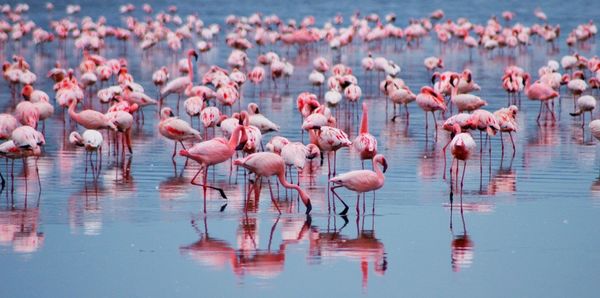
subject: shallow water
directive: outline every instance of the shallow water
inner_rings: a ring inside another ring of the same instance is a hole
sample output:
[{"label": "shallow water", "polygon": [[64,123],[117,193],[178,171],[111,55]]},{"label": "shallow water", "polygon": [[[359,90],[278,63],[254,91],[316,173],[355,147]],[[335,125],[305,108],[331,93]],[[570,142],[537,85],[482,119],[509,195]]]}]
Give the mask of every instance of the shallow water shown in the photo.
[{"label": "shallow water", "polygon": [[[468,164],[463,196],[456,194],[450,209],[448,180],[442,179],[443,163],[441,149],[448,137],[441,131],[435,143],[432,126],[426,135],[423,112],[414,104],[409,107],[410,121],[389,122],[384,100],[375,87],[375,75],[367,76],[360,67],[360,60],[368,50],[393,60],[403,68],[400,76],[415,92],[431,78],[422,65],[424,57],[441,54],[448,70],[471,69],[490,111],[506,106],[506,96],[499,83],[504,67],[513,63],[533,73],[549,59],[558,59],[568,52],[563,39],[573,27],[588,20],[600,21],[592,9],[585,9],[592,1],[572,1],[571,15],[560,10],[562,1],[543,4],[550,23],[561,24],[560,51],[550,51],[545,43],[535,42],[526,51],[474,52],[471,61],[467,51],[454,43],[441,48],[434,38],[427,38],[419,46],[388,42],[379,46],[356,43],[342,51],[340,61],[351,66],[358,78],[370,110],[370,128],[389,164],[385,186],[376,193],[375,211],[372,215],[372,193],[366,196],[366,215],[356,216],[354,193],[341,192],[351,208],[347,218],[333,214],[332,196],[327,192],[327,165],[313,164],[314,182],[303,176],[300,183],[310,192],[314,209],[309,218],[295,195],[279,190],[280,217],[269,199],[269,188],[264,185],[260,201],[245,203],[244,180],[241,171],[236,183],[230,183],[228,163],[218,166],[210,176],[213,182],[223,187],[229,198],[226,202],[215,193],[209,193],[206,216],[202,211],[202,190],[188,183],[198,167],[178,156],[176,169],[171,161],[172,143],[159,136],[156,126],[159,120],[153,109],[146,110],[146,121],[135,130],[133,140],[134,154],[119,162],[105,150],[101,176],[96,184],[85,173],[84,152],[69,145],[64,136],[71,130],[69,122],[63,125],[61,112],[45,124],[47,145],[38,163],[41,192],[32,159],[25,170],[19,161],[15,166],[14,196],[7,188],[0,196],[0,261],[1,297],[38,296],[210,296],[341,296],[380,295],[417,296],[505,296],[510,292],[522,296],[591,296],[600,289],[596,280],[600,273],[600,180],[597,148],[588,130],[570,116],[572,97],[564,92],[557,106],[559,121],[554,125],[536,125],[537,103],[522,99],[514,159],[509,142],[502,157],[499,137],[492,138],[493,155],[477,153]],[[318,1],[310,4],[259,1],[252,5],[235,2],[202,4],[199,14],[207,23],[221,22],[228,13],[248,15],[258,8],[288,18],[314,14],[320,23],[341,9],[346,18],[355,10],[384,13],[394,11],[403,25],[408,17],[423,17],[437,7],[445,9],[447,17],[466,16],[479,23],[509,7],[517,12],[517,20],[531,26],[534,3],[510,2],[461,5],[462,1],[390,3],[365,2],[357,6],[342,7],[336,2]],[[242,104],[258,102],[263,113],[282,126],[282,136],[301,141],[300,118],[294,103],[299,92],[314,90],[306,80],[315,56],[336,57],[326,46],[320,46],[303,55],[292,49],[288,57],[296,67],[290,85],[275,92],[266,82],[260,91],[247,83]],[[157,94],[150,78],[154,70],[168,63],[173,71],[176,59],[167,49],[157,49],[148,58],[130,41],[126,50],[113,40],[101,54],[108,58],[127,57],[133,77],[152,95]],[[6,45],[1,56],[9,57],[20,48],[41,80],[37,86],[52,95],[50,81],[41,77],[60,58],[75,68],[80,58],[69,40],[64,53],[51,46],[40,53],[27,40],[20,45]],[[230,50],[222,44],[223,32],[214,50],[200,57],[197,74],[201,75],[212,64],[224,65]],[[83,0],[82,15],[117,14],[118,6]],[[357,154],[343,149],[338,153],[338,172],[361,168]],[[359,116],[341,108],[339,125],[355,137],[358,129]],[[31,18],[43,24],[51,17],[62,16],[64,5],[50,16],[32,6]],[[14,109],[4,80],[0,100],[3,112]],[[598,55],[597,43],[593,42],[577,50],[585,56]],[[195,6],[180,4],[180,15],[185,15]],[[169,97],[166,103],[174,108],[176,97]],[[258,51],[252,48],[249,52],[252,62]],[[117,24],[124,19],[117,17],[108,21]],[[455,204],[462,199],[464,212]]]}]

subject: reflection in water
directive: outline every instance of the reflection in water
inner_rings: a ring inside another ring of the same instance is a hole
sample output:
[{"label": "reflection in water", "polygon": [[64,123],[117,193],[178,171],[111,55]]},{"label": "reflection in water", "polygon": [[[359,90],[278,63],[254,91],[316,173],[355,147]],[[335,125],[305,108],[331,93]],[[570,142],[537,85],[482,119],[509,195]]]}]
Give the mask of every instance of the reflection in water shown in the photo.
[{"label": "reflection in water", "polygon": [[13,208],[0,210],[0,246],[12,246],[13,251],[17,253],[32,253],[41,248],[44,242],[44,233],[38,231],[40,215],[39,208],[35,207],[36,208],[27,208],[19,209]]},{"label": "reflection in water", "polygon": [[192,220],[192,225],[200,235],[200,240],[190,245],[180,247],[180,252],[189,256],[193,259],[201,263],[217,268],[223,268],[226,264],[230,264],[234,273],[239,276],[249,275],[262,278],[273,278],[282,272],[284,267],[285,257],[286,241],[283,241],[276,249],[272,249],[272,245],[273,237],[280,219],[278,216],[271,226],[267,248],[259,248],[258,218],[250,218],[245,216],[241,220],[237,234],[238,244],[238,248],[234,249],[225,241],[212,238],[209,236],[207,220],[204,216],[204,230],[199,229],[195,220]]},{"label": "reflection in water", "polygon": [[512,169],[512,163],[515,158],[511,158],[509,166],[503,167],[504,160],[501,158],[500,166],[499,168],[492,177],[488,185],[487,190],[488,194],[495,195],[501,193],[515,193],[517,190],[517,176],[516,171]]},{"label": "reflection in water", "polygon": [[86,183],[83,190],[80,191],[71,195],[68,200],[68,206],[69,224],[72,234],[78,234],[82,228],[83,230],[83,234],[93,236],[100,235],[103,224],[99,197],[107,190],[102,185],[98,185],[98,183],[92,183],[88,187],[88,183]]},{"label": "reflection in water", "polygon": [[474,244],[468,235],[465,221],[464,216],[464,212],[461,196],[460,212],[460,216],[462,224],[462,233],[456,234],[455,233],[453,225],[453,217],[454,205],[451,199],[450,208],[450,229],[452,237],[451,248],[451,259],[452,269],[455,273],[461,270],[461,269],[468,268],[472,265],[474,257],[474,253],[473,248]]},{"label": "reflection in water", "polygon": [[341,216],[345,223],[338,231],[334,217],[334,227],[330,230],[329,219],[327,228],[323,233],[316,228],[311,229],[311,233],[309,247],[309,254],[314,260],[319,261],[323,259],[333,259],[342,258],[360,262],[360,269],[362,273],[362,286],[366,289],[368,282],[368,263],[372,262],[376,273],[383,275],[387,269],[388,266],[383,242],[376,238],[373,221],[371,224],[371,229],[367,231],[364,227],[365,216],[356,218],[356,236],[343,235],[341,232],[348,223],[347,217]]},{"label": "reflection in water", "polygon": [[[342,217],[344,224],[340,229],[336,228],[335,217],[333,229],[329,225],[322,233],[317,226],[311,226],[312,220],[308,215],[304,221],[296,218],[275,218],[270,228],[266,247],[262,247],[259,243],[259,222],[258,217],[243,216],[238,227],[236,234],[237,248],[232,247],[227,241],[211,237],[209,233],[206,215],[202,219],[204,228],[198,228],[198,220],[192,219],[191,224],[201,238],[192,244],[179,247],[181,253],[202,264],[213,268],[220,269],[230,266],[233,273],[240,277],[247,275],[263,278],[273,278],[277,276],[283,271],[286,257],[286,248],[290,245],[298,245],[308,240],[308,262],[319,264],[321,260],[341,258],[360,262],[360,269],[362,273],[362,284],[365,289],[368,283],[369,262],[372,262],[376,273],[383,275],[387,269],[387,262],[384,245],[380,240],[376,238],[372,222],[371,229],[364,229],[365,217],[356,217],[356,236],[342,235],[342,231],[348,223],[347,217]],[[274,247],[273,238],[281,221],[281,243]]]}]

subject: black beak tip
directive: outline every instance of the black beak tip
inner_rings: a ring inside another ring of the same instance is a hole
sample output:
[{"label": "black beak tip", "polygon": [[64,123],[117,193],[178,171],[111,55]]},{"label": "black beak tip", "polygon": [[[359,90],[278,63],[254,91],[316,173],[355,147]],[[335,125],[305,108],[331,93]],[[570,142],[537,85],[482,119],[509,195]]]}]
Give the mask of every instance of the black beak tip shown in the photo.
[{"label": "black beak tip", "polygon": [[305,214],[307,215],[310,214],[310,213],[312,209],[312,205],[310,201],[308,201],[308,203],[306,205],[306,210]]}]

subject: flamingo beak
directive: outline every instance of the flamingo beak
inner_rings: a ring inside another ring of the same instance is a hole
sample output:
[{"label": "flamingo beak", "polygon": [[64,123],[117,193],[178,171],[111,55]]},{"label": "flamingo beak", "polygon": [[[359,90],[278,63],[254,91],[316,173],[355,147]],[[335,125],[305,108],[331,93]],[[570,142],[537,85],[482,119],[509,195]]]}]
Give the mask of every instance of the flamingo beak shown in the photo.
[{"label": "flamingo beak", "polygon": [[174,117],[176,115],[172,112],[174,111],[169,111],[169,115],[170,117]]},{"label": "flamingo beak", "polygon": [[195,61],[199,60],[198,59],[198,55],[195,50],[192,54],[194,57]]},{"label": "flamingo beak", "polygon": [[305,214],[307,215],[311,212],[312,208],[312,205],[310,199],[309,199],[306,205],[306,210]]},{"label": "flamingo beak", "polygon": [[388,164],[385,158],[382,159],[383,172],[384,174],[387,170],[388,166]]}]

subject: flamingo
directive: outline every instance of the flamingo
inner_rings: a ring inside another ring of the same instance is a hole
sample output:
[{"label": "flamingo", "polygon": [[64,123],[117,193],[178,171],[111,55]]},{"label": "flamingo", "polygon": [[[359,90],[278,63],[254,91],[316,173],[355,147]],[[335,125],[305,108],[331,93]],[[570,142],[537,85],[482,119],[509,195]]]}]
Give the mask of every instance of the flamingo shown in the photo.
[{"label": "flamingo", "polygon": [[216,107],[205,107],[200,113],[200,119],[203,125],[205,138],[207,138],[207,131],[209,127],[213,127],[213,134],[214,132],[214,128],[218,123],[221,119],[221,114],[218,108]]},{"label": "flamingo", "polygon": [[69,109],[68,107],[69,116],[78,124],[88,129],[111,129],[114,131],[118,130],[114,124],[106,115],[94,110],[89,109],[81,111],[78,114],[75,110],[78,101],[74,98],[70,98],[69,101]]},{"label": "flamingo", "polygon": [[[457,159],[456,175],[455,179],[458,184],[458,174],[459,168],[458,161],[463,161],[464,164],[463,169],[461,181],[461,192],[464,184],[464,178],[466,170],[467,161],[471,157],[472,153],[476,147],[476,144],[472,137],[469,133],[465,133],[461,132],[461,128],[458,124],[454,124],[454,131],[455,135],[450,144],[451,152],[453,156],[452,165],[454,164],[454,159]],[[450,172],[453,170],[451,165]],[[451,185],[452,187],[452,180]]]},{"label": "flamingo", "polygon": [[86,151],[85,160],[85,172],[87,176],[87,162],[89,158],[89,160],[93,170],[93,175],[96,180],[100,173],[95,174],[94,165],[92,161],[91,154],[94,153],[96,154],[96,160],[97,164],[96,166],[99,172],[100,166],[98,163],[98,152],[101,154],[103,139],[102,135],[98,130],[89,129],[85,130],[83,134],[79,134],[78,132],[74,131],[69,135],[69,142],[74,145],[84,147]]},{"label": "flamingo", "polygon": [[[341,130],[337,128],[326,126],[321,126],[321,127],[309,130],[310,142],[318,146],[322,153],[327,153],[328,165],[329,169],[328,171],[328,175],[332,175],[330,157],[329,153],[333,151],[334,157],[333,176],[336,172],[336,155],[338,150],[344,147],[348,147],[353,144],[348,138],[347,134]],[[323,164],[323,158],[320,163]]]},{"label": "flamingo", "polygon": [[161,120],[158,126],[160,134],[169,139],[174,141],[174,151],[172,157],[174,159],[176,155],[177,149],[177,143],[180,143],[185,150],[183,142],[184,140],[195,139],[199,141],[202,141],[201,133],[191,127],[189,123],[174,116],[174,114],[171,108],[165,107],[161,111]]},{"label": "flamingo", "polygon": [[377,153],[377,141],[375,137],[369,133],[368,120],[368,109],[367,104],[363,102],[362,107],[363,111],[359,135],[353,140],[352,144],[357,152],[359,153],[363,170],[364,168],[364,160],[373,159]]},{"label": "flamingo", "polygon": [[[131,114],[134,111],[130,111],[118,110],[114,111],[108,110],[110,111],[105,114],[115,126],[117,128],[117,132],[121,133],[121,137],[124,138],[123,147],[123,152],[125,145],[127,145],[129,153],[132,153],[131,136],[131,129],[133,125],[134,120]],[[119,145],[115,142],[116,146]]]},{"label": "flamingo", "polygon": [[373,159],[374,167],[374,171],[368,170],[356,170],[341,174],[330,179],[329,181],[335,185],[330,187],[330,189],[333,193],[342,203],[345,207],[343,211],[338,214],[343,215],[347,214],[348,206],[340,196],[336,193],[335,189],[342,187],[357,193],[357,201],[356,208],[357,214],[360,214],[359,206],[360,196],[363,193],[377,190],[384,186],[385,178],[384,173],[386,172],[388,165],[385,157],[381,154],[377,154]]},{"label": "flamingo", "polygon": [[34,90],[31,85],[24,85],[22,92],[24,99],[30,101],[38,112],[39,121],[43,121],[44,129],[45,127],[45,120],[49,118],[53,115],[54,111],[54,106],[49,103],[49,96],[44,92],[40,90]]},{"label": "flamingo", "polygon": [[39,112],[35,105],[29,101],[26,100],[19,103],[15,108],[15,116],[22,125],[28,125],[32,127],[36,128],[40,117]]},{"label": "flamingo", "polygon": [[18,121],[14,116],[10,114],[3,113],[1,114],[0,115],[0,140],[6,140],[10,138],[13,131],[19,126],[19,122]]},{"label": "flamingo", "polygon": [[471,112],[480,108],[487,105],[487,102],[479,97],[471,94],[463,93],[459,94],[460,81],[464,81],[456,75],[450,81],[452,88],[451,98],[451,102],[455,104],[457,108],[459,113],[466,111]]},{"label": "flamingo", "polygon": [[154,72],[152,76],[152,80],[154,84],[158,89],[160,94],[160,89],[169,79],[169,73],[166,67],[163,66],[158,70]]},{"label": "flamingo", "polygon": [[506,132],[509,134],[513,149],[513,158],[515,154],[515,146],[513,138],[512,133],[518,131],[518,126],[516,120],[516,116],[518,112],[518,106],[512,105],[507,108],[502,108],[494,112],[494,115],[497,121],[500,128],[500,133],[502,148],[502,155],[504,151],[503,133]]},{"label": "flamingo", "polygon": [[178,98],[177,107],[179,107],[179,102],[183,93],[184,93],[187,88],[191,88],[193,84],[194,80],[194,70],[192,64],[192,56],[197,62],[198,56],[195,50],[192,49],[187,52],[188,71],[188,75],[176,78],[169,82],[161,89],[160,94],[160,101],[161,107],[163,101],[165,97],[172,93],[178,93]]},{"label": "flamingo", "polygon": [[[287,182],[285,178],[285,163],[282,157],[274,153],[268,152],[259,152],[248,155],[244,158],[234,160],[234,166],[242,167],[255,174],[255,183],[259,183],[261,177],[267,177],[276,176],[283,187],[296,190],[306,208],[306,214],[311,213],[312,207],[310,197],[304,190],[297,185]],[[273,196],[271,194],[271,198],[278,211],[281,212]],[[252,188],[256,188],[255,184]]]},{"label": "flamingo", "polygon": [[421,88],[419,95],[417,95],[416,100],[417,103],[425,113],[426,119],[426,124],[425,129],[428,130],[428,118],[427,113],[431,111],[434,120],[436,137],[437,139],[437,123],[434,112],[440,110],[445,112],[446,106],[443,97],[431,87],[425,86]]},{"label": "flamingo", "polygon": [[263,134],[274,131],[276,132],[280,130],[280,127],[274,123],[262,114],[260,112],[258,105],[255,103],[249,103],[248,106],[249,124],[258,127]]},{"label": "flamingo", "polygon": [[[311,160],[315,158],[320,155],[320,150],[316,145],[312,144],[305,145],[299,142],[294,142],[287,144],[281,149],[280,154],[284,161],[290,173],[290,179],[292,175],[291,169],[293,165],[297,170],[298,183],[299,183],[300,171],[304,169],[307,159]],[[293,178],[292,181],[293,184]]]},{"label": "flamingo", "polygon": [[[412,102],[416,100],[416,96],[406,85],[401,87],[393,90],[389,95],[390,99],[394,105],[394,112],[396,110],[395,105],[398,104],[405,107],[406,115],[407,120],[409,116],[408,106],[407,105]],[[395,114],[391,120],[394,121],[401,114]]]},{"label": "flamingo", "polygon": [[282,148],[289,144],[290,142],[287,138],[279,136],[273,136],[269,142],[267,143],[266,148],[271,152],[281,155]]},{"label": "flamingo", "polygon": [[432,71],[436,69],[436,68],[443,69],[444,67],[443,60],[440,58],[431,56],[424,59],[424,63],[425,67],[428,71]]},{"label": "flamingo", "polygon": [[545,84],[537,82],[533,84],[530,84],[530,76],[527,72],[523,77],[525,84],[525,93],[529,99],[534,100],[540,100],[540,108],[537,118],[538,124],[540,119],[543,105],[545,104],[546,108],[551,112],[552,118],[553,120],[557,119],[555,117],[554,111],[548,107],[548,101],[552,100],[560,95],[549,86]]},{"label": "flamingo", "polygon": [[569,115],[574,116],[583,115],[582,124],[582,128],[585,124],[585,112],[589,112],[590,114],[590,118],[592,118],[593,111],[596,107],[596,100],[593,96],[589,95],[585,95],[580,97],[577,99],[577,110]]},{"label": "flamingo", "polygon": [[[191,184],[204,187],[204,212],[206,212],[206,188],[218,190],[223,199],[227,199],[227,197],[223,190],[223,189],[207,185],[208,168],[226,161],[231,158],[234,154],[240,138],[244,133],[243,126],[240,125],[235,128],[229,140],[219,137],[195,144],[190,148],[188,150],[184,149],[180,151],[180,155],[192,159],[200,164],[200,168],[191,181]],[[202,173],[203,183],[196,183],[195,180],[200,173]]]}]

